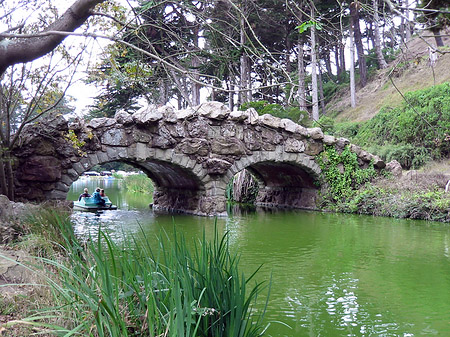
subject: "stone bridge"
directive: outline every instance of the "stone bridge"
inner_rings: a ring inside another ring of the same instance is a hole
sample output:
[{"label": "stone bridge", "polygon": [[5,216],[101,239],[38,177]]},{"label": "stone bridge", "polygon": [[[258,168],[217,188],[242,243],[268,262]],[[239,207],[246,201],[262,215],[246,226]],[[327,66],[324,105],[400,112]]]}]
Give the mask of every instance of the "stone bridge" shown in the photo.
[{"label": "stone bridge", "polygon": [[[314,209],[321,184],[320,179],[321,170],[314,159],[326,145],[334,146],[340,150],[350,143],[347,139],[324,135],[320,128],[305,128],[287,119],[281,119],[268,115],[259,116],[254,109],[243,111],[229,111],[227,107],[217,102],[207,102],[195,108],[177,111],[169,107],[146,106],[132,114],[121,111],[113,118],[96,118],[86,124],[81,121],[68,123],[60,116],[55,116],[45,122],[28,127],[16,152],[16,199],[40,201],[51,199],[65,199],[70,186],[84,172],[99,164],[115,161],[127,162],[145,172],[155,182],[154,204],[156,208],[202,215],[222,215],[226,209],[225,187],[236,173],[244,169],[250,170],[258,179],[260,186],[257,202],[264,205]],[[385,165],[380,159],[351,144],[351,150],[357,154],[360,165],[366,168],[371,162],[379,169]]]}]

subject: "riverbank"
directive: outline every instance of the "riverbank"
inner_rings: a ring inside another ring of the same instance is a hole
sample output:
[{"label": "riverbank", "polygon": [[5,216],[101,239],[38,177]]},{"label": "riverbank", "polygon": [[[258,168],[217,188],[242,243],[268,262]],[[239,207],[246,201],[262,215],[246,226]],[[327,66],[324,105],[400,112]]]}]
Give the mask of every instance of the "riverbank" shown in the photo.
[{"label": "riverbank", "polygon": [[426,167],[422,170],[413,170],[404,172],[400,171],[390,173],[386,176],[381,175],[353,192],[348,197],[338,201],[331,202],[325,197],[322,204],[324,210],[344,213],[361,214],[377,216],[384,216],[396,218],[405,218],[444,222],[450,222],[450,193],[445,192],[446,183],[450,180],[450,174],[442,170],[435,170],[430,167]]}]

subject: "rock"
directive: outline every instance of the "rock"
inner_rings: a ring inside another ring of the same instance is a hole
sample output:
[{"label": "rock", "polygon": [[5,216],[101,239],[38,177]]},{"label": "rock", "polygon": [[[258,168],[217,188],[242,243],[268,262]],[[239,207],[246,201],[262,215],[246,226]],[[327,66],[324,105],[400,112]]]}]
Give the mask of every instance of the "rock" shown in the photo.
[{"label": "rock", "polygon": [[213,101],[209,101],[211,102],[206,102],[200,105],[197,110],[199,114],[203,116],[208,118],[215,119],[223,120],[223,119],[227,118],[230,113],[230,112],[229,108],[222,103]]},{"label": "rock", "polygon": [[296,133],[298,130],[298,124],[289,119],[281,119],[280,124],[280,126],[286,130],[287,131],[292,133]]},{"label": "rock", "polygon": [[278,118],[270,114],[265,114],[259,117],[259,121],[264,125],[268,126],[272,128],[277,129],[281,127],[281,120]]},{"label": "rock", "polygon": [[105,131],[101,137],[101,142],[103,145],[118,146],[127,146],[131,144],[131,139],[128,138],[127,135],[123,129],[112,129]]},{"label": "rock", "polygon": [[171,123],[176,123],[178,119],[178,117],[176,113],[172,107],[165,105],[163,106],[158,108],[158,109],[162,114],[165,121]]},{"label": "rock", "polygon": [[305,148],[305,146],[304,142],[301,141],[296,139],[290,138],[288,138],[285,143],[285,148],[284,148],[286,152],[295,153],[299,153],[304,152]]},{"label": "rock", "polygon": [[243,139],[245,144],[248,149],[253,151],[261,149],[262,145],[262,138],[261,134],[252,130],[248,129],[245,129],[243,135]]},{"label": "rock", "polygon": [[336,144],[337,141],[335,137],[330,135],[324,135],[323,140],[324,144],[328,145],[332,145]]},{"label": "rock", "polygon": [[84,129],[85,125],[84,121],[77,117],[74,120],[68,124],[68,128],[71,130],[76,131],[80,131]]},{"label": "rock", "polygon": [[314,156],[322,152],[323,148],[323,143],[319,142],[307,142],[307,144],[306,148],[304,152],[309,155]]},{"label": "rock", "polygon": [[216,175],[220,175],[225,174],[228,169],[232,165],[230,162],[220,159],[216,158],[212,158],[207,160],[203,163],[203,167],[207,170],[208,174]]},{"label": "rock", "polygon": [[373,164],[375,168],[381,169],[385,168],[386,164],[381,158],[377,156],[373,156]]},{"label": "rock", "polygon": [[182,110],[178,110],[176,114],[177,114],[177,119],[180,120],[186,119],[187,120],[192,118],[198,115],[196,111],[191,108],[189,108]]},{"label": "rock", "polygon": [[259,115],[257,111],[253,108],[250,108],[246,110],[246,112],[248,116],[248,123],[252,125],[256,124],[257,123],[259,119]]},{"label": "rock", "polygon": [[162,119],[163,115],[161,111],[157,109],[158,108],[154,105],[150,105],[143,107],[137,111],[132,115],[133,121],[138,124],[148,124],[155,123]]},{"label": "rock", "polygon": [[119,124],[128,125],[133,123],[133,119],[132,115],[127,112],[123,110],[121,110],[117,112],[116,113],[114,117],[114,118]]},{"label": "rock", "polygon": [[207,137],[208,133],[208,126],[205,122],[203,118],[199,118],[195,120],[190,122],[186,122],[186,126],[187,132],[190,137],[197,138],[203,138]]},{"label": "rock", "polygon": [[345,147],[346,146],[350,144],[350,141],[348,139],[341,137],[342,138],[338,138],[336,144],[338,148],[344,149]]},{"label": "rock", "polygon": [[177,149],[181,152],[185,154],[195,154],[201,156],[206,156],[209,152],[209,147],[208,142],[206,139],[198,138],[187,138],[182,141],[181,144],[178,145]]},{"label": "rock", "polygon": [[391,172],[394,177],[398,177],[402,176],[402,171],[403,171],[400,163],[396,160],[393,160],[388,163],[387,163],[385,168],[386,168],[387,171]]},{"label": "rock", "polygon": [[115,119],[107,118],[108,117],[103,117],[101,118],[95,118],[90,121],[87,125],[89,127],[95,129],[102,127],[108,127],[113,125],[116,123]]},{"label": "rock", "polygon": [[321,129],[321,128],[316,127],[314,128],[309,128],[308,131],[310,137],[315,140],[320,140],[324,138],[324,135]]},{"label": "rock", "polygon": [[234,155],[239,156],[244,154],[245,152],[244,144],[238,140],[237,139],[229,138],[227,139],[223,137],[219,137],[217,138],[212,140],[211,143],[211,151],[216,154],[227,155]]},{"label": "rock", "polygon": [[0,195],[0,223],[3,222],[7,221],[12,217],[13,213],[12,214],[13,209],[11,205],[11,203],[8,197],[4,195]]},{"label": "rock", "polygon": [[241,122],[247,120],[249,117],[249,115],[247,111],[241,111],[237,110],[235,111],[231,111],[229,117],[230,120]]},{"label": "rock", "polygon": [[20,176],[21,181],[30,181],[51,182],[59,180],[61,177],[61,162],[54,157],[50,156],[34,156],[29,158],[24,162],[23,162],[19,168]]}]

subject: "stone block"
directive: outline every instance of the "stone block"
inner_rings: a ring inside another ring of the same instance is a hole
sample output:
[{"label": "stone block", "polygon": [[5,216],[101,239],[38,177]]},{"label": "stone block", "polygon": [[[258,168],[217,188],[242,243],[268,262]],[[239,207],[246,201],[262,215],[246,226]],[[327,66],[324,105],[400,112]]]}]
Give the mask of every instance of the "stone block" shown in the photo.
[{"label": "stone block", "polygon": [[280,118],[274,116],[270,114],[265,114],[259,117],[259,122],[262,124],[272,128],[277,129],[281,127],[281,122]]},{"label": "stone block", "polygon": [[230,111],[228,107],[222,103],[214,101],[209,101],[211,102],[206,102],[201,104],[198,108],[197,110],[199,114],[211,119],[215,119],[222,120],[228,117],[230,113]]},{"label": "stone block", "polygon": [[147,160],[148,156],[148,148],[147,144],[143,143],[136,143],[135,153],[135,157],[137,161],[143,161]]},{"label": "stone block", "polygon": [[322,140],[324,137],[324,135],[321,129],[322,128],[315,127],[317,128],[309,128],[308,131],[310,138],[314,139],[315,140]]},{"label": "stone block", "polygon": [[100,151],[102,152],[97,152],[97,156],[100,164],[110,161],[110,160],[106,152]]},{"label": "stone block", "polygon": [[69,191],[70,187],[70,184],[69,186],[66,184],[62,182],[58,182],[56,185],[56,189],[62,191],[66,193]]},{"label": "stone block", "polygon": [[281,127],[285,129],[287,131],[291,133],[296,133],[299,125],[291,120],[289,119],[281,119],[280,123]]},{"label": "stone block", "polygon": [[[77,180],[80,174],[81,173],[79,173],[73,168],[68,170],[67,171],[66,175],[73,181]],[[73,165],[73,166],[74,167],[76,164]]]},{"label": "stone block", "polygon": [[110,147],[106,147],[106,152],[108,159],[108,161],[114,161],[118,159],[119,159],[118,152],[116,148]]},{"label": "stone block", "polygon": [[91,165],[91,167],[92,167],[99,164],[99,161],[97,155],[94,153],[90,154],[88,154],[88,158]]},{"label": "stone block", "polygon": [[327,145],[332,145],[336,144],[337,141],[335,137],[330,135],[324,135],[323,139],[323,143]]},{"label": "stone block", "polygon": [[303,141],[292,138],[288,138],[285,143],[284,148],[284,149],[286,152],[295,153],[299,153],[304,152],[305,148],[305,145]]},{"label": "stone block", "polygon": [[131,140],[123,129],[114,129],[116,128],[105,131],[101,136],[101,142],[103,145],[116,146],[127,146],[131,144]]},{"label": "stone block", "polygon": [[71,179],[67,174],[63,174],[61,178],[61,182],[69,186],[77,179]]}]

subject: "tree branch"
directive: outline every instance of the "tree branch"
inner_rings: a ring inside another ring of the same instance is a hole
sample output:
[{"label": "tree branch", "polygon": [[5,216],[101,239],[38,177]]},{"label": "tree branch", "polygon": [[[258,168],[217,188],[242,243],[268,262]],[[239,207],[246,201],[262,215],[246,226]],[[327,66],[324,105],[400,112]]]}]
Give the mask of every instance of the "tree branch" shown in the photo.
[{"label": "tree branch", "polygon": [[[46,35],[36,34],[37,36],[29,40],[22,40],[12,41],[4,40],[0,42],[0,76],[5,72],[8,67],[15,64],[29,62],[45,55],[54,49],[64,40],[67,35],[61,34],[48,34]],[[42,33],[50,31],[61,32],[72,32],[81,26],[91,14],[91,9],[105,0],[77,0],[61,17],[47,27]],[[4,38],[9,36],[2,35]]]}]

